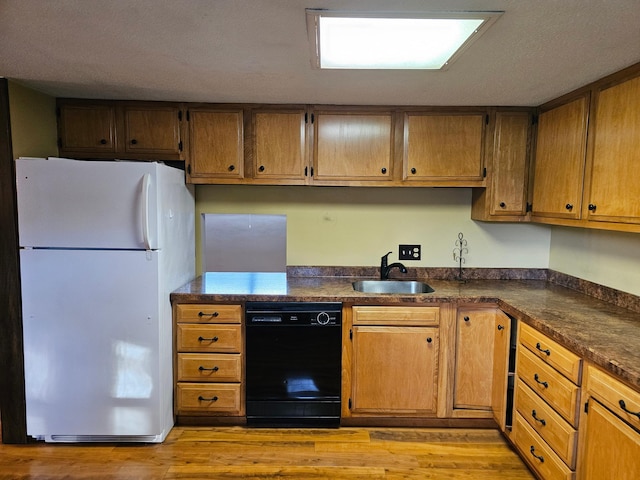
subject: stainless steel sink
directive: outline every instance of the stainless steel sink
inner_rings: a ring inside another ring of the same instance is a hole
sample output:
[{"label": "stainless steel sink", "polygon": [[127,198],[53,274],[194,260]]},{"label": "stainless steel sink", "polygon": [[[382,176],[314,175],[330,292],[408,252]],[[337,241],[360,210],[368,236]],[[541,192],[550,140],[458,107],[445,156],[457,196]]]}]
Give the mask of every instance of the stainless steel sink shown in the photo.
[{"label": "stainless steel sink", "polygon": [[409,294],[430,293],[436,291],[426,283],[415,281],[378,280],[364,280],[362,281],[356,281],[352,283],[354,290],[365,293],[392,294]]}]

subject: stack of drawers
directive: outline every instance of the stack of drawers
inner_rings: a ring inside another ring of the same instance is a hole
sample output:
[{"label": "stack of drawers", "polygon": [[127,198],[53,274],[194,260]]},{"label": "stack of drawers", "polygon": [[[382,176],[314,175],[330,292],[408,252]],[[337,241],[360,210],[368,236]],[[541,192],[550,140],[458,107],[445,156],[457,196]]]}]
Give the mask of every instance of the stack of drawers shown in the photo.
[{"label": "stack of drawers", "polygon": [[513,429],[511,438],[529,464],[543,480],[560,479],[571,479],[575,478],[577,437],[582,359],[529,326],[521,323],[517,351],[515,406]]},{"label": "stack of drawers", "polygon": [[176,382],[175,411],[176,415],[217,416],[244,416],[244,403],[242,399],[243,366],[242,307],[238,305],[192,304],[176,304],[174,315],[176,322],[176,363],[175,372]]}]

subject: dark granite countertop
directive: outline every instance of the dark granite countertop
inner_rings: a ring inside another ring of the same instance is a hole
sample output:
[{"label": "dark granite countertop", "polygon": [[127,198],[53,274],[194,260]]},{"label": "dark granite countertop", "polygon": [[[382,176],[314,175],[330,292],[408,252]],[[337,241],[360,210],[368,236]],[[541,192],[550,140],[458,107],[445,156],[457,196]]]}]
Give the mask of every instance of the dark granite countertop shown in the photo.
[{"label": "dark granite countertop", "polygon": [[448,302],[469,303],[495,303],[506,312],[539,330],[580,356],[619,376],[640,390],[640,313],[545,280],[502,280],[486,279],[468,280],[463,283],[451,280],[428,279],[424,280],[435,289],[435,293],[402,295],[396,294],[369,294],[353,291],[352,282],[363,277],[333,276],[302,277],[289,275],[283,279],[278,291],[242,290],[234,295],[232,285],[200,277],[182,287],[171,294],[172,301],[181,303],[267,301],[337,301],[349,304],[423,304]]}]

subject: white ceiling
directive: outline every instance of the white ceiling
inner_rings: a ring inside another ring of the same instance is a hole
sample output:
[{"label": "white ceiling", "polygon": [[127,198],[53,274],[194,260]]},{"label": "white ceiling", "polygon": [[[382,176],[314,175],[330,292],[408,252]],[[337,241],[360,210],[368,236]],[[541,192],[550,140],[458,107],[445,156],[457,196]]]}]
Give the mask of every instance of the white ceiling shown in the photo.
[{"label": "white ceiling", "polygon": [[[0,0],[0,75],[53,96],[203,102],[435,105],[537,105],[634,63],[640,62],[640,0],[233,0]],[[311,69],[304,8],[322,8],[334,10],[427,11],[503,10],[502,17],[445,71],[324,71]]]}]

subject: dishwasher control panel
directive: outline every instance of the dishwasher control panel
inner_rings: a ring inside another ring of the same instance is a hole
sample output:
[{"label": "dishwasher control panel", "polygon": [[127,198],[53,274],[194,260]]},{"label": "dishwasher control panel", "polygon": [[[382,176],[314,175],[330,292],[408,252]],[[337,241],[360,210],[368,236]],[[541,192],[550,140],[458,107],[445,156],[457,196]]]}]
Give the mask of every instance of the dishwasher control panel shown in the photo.
[{"label": "dishwasher control panel", "polygon": [[247,326],[254,325],[269,325],[273,326],[284,325],[291,326],[295,325],[318,326],[335,326],[341,324],[342,303],[332,302],[306,303],[300,302],[247,302],[245,311],[245,315]]}]

